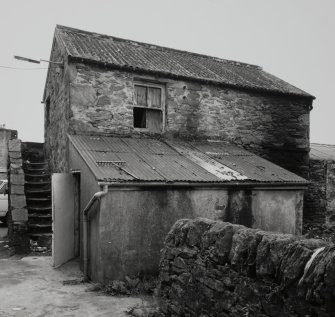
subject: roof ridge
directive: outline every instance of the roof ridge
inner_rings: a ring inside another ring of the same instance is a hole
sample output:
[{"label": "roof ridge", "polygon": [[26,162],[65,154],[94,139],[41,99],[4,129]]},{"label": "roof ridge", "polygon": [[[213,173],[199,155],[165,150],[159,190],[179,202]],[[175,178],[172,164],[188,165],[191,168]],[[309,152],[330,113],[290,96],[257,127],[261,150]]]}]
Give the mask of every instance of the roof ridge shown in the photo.
[{"label": "roof ridge", "polygon": [[91,35],[101,38],[112,39],[116,41],[129,43],[135,45],[140,45],[146,48],[151,49],[158,49],[163,51],[169,50],[181,54],[185,55],[186,54],[205,58],[209,58],[218,62],[226,64],[233,64],[234,66],[238,66],[257,69],[262,70],[262,67],[258,65],[233,60],[225,59],[217,57],[204,54],[197,53],[184,50],[181,50],[160,45],[137,41],[117,37],[101,33],[98,33],[79,29],[65,26],[56,24],[56,30],[61,30],[79,33],[86,35]]},{"label": "roof ridge", "polygon": [[335,144],[330,144],[320,143],[312,142],[309,144],[321,145],[326,146],[335,147]]}]

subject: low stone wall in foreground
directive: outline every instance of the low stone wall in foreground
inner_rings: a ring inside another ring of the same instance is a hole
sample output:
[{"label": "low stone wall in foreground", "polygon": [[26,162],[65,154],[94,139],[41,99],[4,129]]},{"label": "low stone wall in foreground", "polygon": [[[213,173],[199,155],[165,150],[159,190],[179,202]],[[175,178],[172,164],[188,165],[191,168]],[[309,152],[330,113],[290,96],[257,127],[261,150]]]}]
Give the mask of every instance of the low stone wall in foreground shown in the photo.
[{"label": "low stone wall in foreground", "polygon": [[298,238],[292,235],[272,233],[219,221],[198,218],[193,220],[183,219],[176,222],[167,237],[160,264],[160,281],[159,292],[162,297],[161,311],[168,316],[257,316],[261,317],[270,316],[335,316],[335,245],[319,240]]}]

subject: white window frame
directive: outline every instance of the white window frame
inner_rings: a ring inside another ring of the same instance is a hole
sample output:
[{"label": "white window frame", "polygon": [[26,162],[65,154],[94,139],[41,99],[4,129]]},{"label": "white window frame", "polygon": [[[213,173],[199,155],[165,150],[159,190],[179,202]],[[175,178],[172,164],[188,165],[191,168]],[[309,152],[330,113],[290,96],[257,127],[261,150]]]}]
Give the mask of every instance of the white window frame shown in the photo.
[{"label": "white window frame", "polygon": [[[133,82],[133,107],[152,110],[161,111],[162,121],[162,130],[161,132],[163,133],[165,129],[165,85],[150,82],[144,81],[139,81],[137,80]],[[135,86],[141,86],[149,88],[159,88],[161,91],[161,108],[147,106],[137,105],[135,97]],[[137,128],[133,127],[135,131],[139,131],[150,132],[148,128]],[[148,117],[146,114],[146,126],[148,126]]]}]

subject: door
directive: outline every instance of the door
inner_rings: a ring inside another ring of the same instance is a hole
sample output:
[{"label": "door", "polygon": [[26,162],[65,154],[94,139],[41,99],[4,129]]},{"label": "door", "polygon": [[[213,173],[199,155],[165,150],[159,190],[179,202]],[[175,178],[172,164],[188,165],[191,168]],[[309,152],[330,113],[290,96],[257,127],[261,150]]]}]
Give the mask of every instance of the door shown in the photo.
[{"label": "door", "polygon": [[74,178],[72,174],[60,173],[56,173],[52,175],[52,208],[53,226],[52,249],[52,262],[54,267],[58,267],[75,257],[75,210],[74,187]]}]

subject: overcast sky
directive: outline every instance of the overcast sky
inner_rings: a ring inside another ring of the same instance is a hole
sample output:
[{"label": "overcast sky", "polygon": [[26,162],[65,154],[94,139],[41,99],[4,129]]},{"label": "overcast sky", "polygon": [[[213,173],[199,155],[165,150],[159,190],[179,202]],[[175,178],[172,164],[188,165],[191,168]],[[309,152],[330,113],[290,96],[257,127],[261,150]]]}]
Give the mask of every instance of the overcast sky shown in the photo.
[{"label": "overcast sky", "polygon": [[[18,130],[19,136],[23,141],[32,141],[43,142],[43,106],[41,102],[46,76],[46,63],[38,65],[14,60],[12,55],[19,55],[37,59],[49,59],[54,29],[57,24],[144,42],[260,65],[263,69],[316,96],[311,114],[311,142],[335,144],[334,76],[335,72],[335,1],[331,0],[205,0],[118,0],[72,1],[26,0],[18,1],[0,0],[1,17],[0,22],[1,41],[0,58],[0,81],[1,86],[0,123],[9,128]],[[24,69],[9,69],[4,67],[26,68]]]}]

